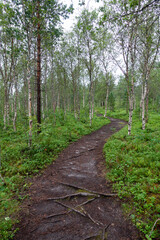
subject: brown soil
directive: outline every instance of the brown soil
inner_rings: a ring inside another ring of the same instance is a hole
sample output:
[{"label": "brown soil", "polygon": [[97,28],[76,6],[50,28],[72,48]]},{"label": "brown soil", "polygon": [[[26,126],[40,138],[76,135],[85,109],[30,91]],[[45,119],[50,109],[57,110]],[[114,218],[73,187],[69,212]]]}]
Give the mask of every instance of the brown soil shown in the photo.
[{"label": "brown soil", "polygon": [[110,240],[136,240],[140,239],[138,231],[127,218],[123,214],[120,200],[112,190],[110,182],[105,179],[106,171],[105,161],[102,153],[104,144],[107,138],[111,136],[115,132],[121,129],[126,123],[117,119],[111,119],[111,123],[94,132],[89,135],[83,137],[78,141],[72,144],[61,153],[55,162],[48,167],[41,176],[37,176],[33,181],[33,183],[29,190],[30,199],[25,201],[22,207],[21,220],[18,226],[19,230],[14,239],[19,240],[97,240],[105,239]]}]

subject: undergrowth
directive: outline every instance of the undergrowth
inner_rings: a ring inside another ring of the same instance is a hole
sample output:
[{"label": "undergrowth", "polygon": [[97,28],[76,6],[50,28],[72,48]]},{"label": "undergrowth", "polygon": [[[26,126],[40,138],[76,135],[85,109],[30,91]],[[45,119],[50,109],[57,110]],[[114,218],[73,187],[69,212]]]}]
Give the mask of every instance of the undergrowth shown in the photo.
[{"label": "undergrowth", "polygon": [[81,112],[80,119],[76,121],[73,115],[69,113],[64,117],[64,113],[59,111],[53,116],[47,117],[42,124],[41,128],[41,132],[38,136],[36,133],[36,129],[33,128],[32,148],[28,148],[28,131],[24,124],[18,124],[16,133],[12,130],[12,126],[9,126],[7,130],[0,130],[1,164],[0,172],[4,179],[4,183],[0,177],[0,239],[3,240],[12,239],[14,235],[13,225],[17,222],[17,214],[21,200],[27,196],[21,194],[22,191],[29,187],[29,183],[26,182],[26,178],[38,173],[42,169],[43,169],[54,160],[60,151],[68,146],[72,142],[77,140],[83,135],[88,134],[93,131],[110,122],[102,117],[97,117],[95,115],[91,126],[89,125],[88,116],[85,112]]},{"label": "undergrowth", "polygon": [[[145,130],[142,130],[141,123],[137,117],[134,117],[131,137],[127,135],[127,126],[117,133],[112,136],[107,142],[104,147],[104,151],[106,156],[107,169],[108,169],[107,177],[114,183],[114,188],[118,193],[120,198],[124,200],[125,203],[123,205],[126,212],[131,215],[132,220],[140,231],[142,232],[145,239],[159,239],[160,233],[158,230],[160,226],[160,205],[160,156],[160,115],[156,114],[151,114]],[[115,115],[120,116],[116,113]]]}]

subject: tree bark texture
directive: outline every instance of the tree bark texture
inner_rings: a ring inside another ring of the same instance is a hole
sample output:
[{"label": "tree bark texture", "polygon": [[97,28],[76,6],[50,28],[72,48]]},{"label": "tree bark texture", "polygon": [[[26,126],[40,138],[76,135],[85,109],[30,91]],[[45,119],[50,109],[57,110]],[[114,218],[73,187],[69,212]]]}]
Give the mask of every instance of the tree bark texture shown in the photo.
[{"label": "tree bark texture", "polygon": [[37,1],[37,22],[38,20],[37,29],[37,120],[38,126],[39,130],[38,128],[38,133],[42,132],[40,131],[41,117],[41,36],[40,32],[41,28],[40,21],[40,1]]}]

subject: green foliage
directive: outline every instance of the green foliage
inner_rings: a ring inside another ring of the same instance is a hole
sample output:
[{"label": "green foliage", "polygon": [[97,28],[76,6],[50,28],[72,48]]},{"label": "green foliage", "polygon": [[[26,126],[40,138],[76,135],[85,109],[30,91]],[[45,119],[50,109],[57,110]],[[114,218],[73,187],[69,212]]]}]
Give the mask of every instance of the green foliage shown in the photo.
[{"label": "green foliage", "polygon": [[159,183],[160,175],[160,115],[152,114],[144,132],[141,128],[141,123],[135,117],[133,124],[132,136],[127,136],[127,126],[119,132],[114,135],[110,139],[105,145],[104,150],[106,157],[107,169],[111,169],[107,175],[107,176],[114,184],[114,188],[118,191],[119,197],[123,199],[126,198],[125,203],[126,201],[125,208],[126,210],[132,213],[132,219],[136,225],[144,234],[147,239],[153,239],[157,239],[159,233],[158,230],[159,223],[157,223],[153,232],[150,238],[148,238],[154,223],[160,216],[160,197],[158,193],[160,192],[160,187]]},{"label": "green foliage", "polygon": [[[128,121],[128,115],[126,115],[126,111],[121,109],[119,111],[111,112],[113,111],[108,111],[107,116],[119,119],[124,119],[122,120]],[[135,117],[134,115],[133,118]]]},{"label": "green foliage", "polygon": [[80,119],[75,121],[73,114],[69,113],[64,117],[64,112],[59,110],[59,111],[55,113],[55,116],[51,115],[42,123],[41,132],[38,136],[36,133],[36,129],[33,129],[33,141],[31,149],[28,146],[28,132],[26,128],[20,124],[17,127],[17,132],[14,132],[10,126],[7,131],[0,131],[1,161],[1,167],[0,172],[4,178],[5,182],[5,185],[0,178],[0,239],[3,240],[11,239],[14,235],[13,224],[16,224],[16,215],[20,202],[22,199],[22,193],[30,184],[26,182],[26,177],[31,176],[39,172],[39,170],[43,169],[54,160],[60,151],[69,145],[69,143],[77,140],[83,135],[87,134],[110,122],[102,117],[98,117],[94,116],[92,127],[89,123],[88,116],[85,111],[80,113]]}]

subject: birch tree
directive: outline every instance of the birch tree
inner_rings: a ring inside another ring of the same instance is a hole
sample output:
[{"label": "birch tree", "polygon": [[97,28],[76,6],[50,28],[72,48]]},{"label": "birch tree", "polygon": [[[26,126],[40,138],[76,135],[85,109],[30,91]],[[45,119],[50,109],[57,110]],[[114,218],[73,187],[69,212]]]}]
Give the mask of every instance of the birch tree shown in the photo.
[{"label": "birch tree", "polygon": [[89,81],[89,112],[90,126],[92,123],[92,115],[94,103],[93,102],[94,96],[93,98],[94,92],[94,86],[93,77],[95,57],[96,46],[95,42],[96,38],[96,29],[97,19],[97,15],[96,11],[90,12],[89,12],[86,10],[84,10],[78,20],[77,26],[80,32],[81,44],[83,50],[84,58],[83,56],[83,61],[88,71]]},{"label": "birch tree", "polygon": [[[139,54],[140,70],[142,82],[142,93],[141,98],[142,118],[142,129],[144,130],[145,128],[146,122],[148,118],[148,104],[149,86],[150,76],[159,51],[160,42],[159,21],[159,16],[156,16],[151,13],[151,18],[144,21],[143,22],[139,28]],[[148,15],[148,12],[144,13]]]}]

